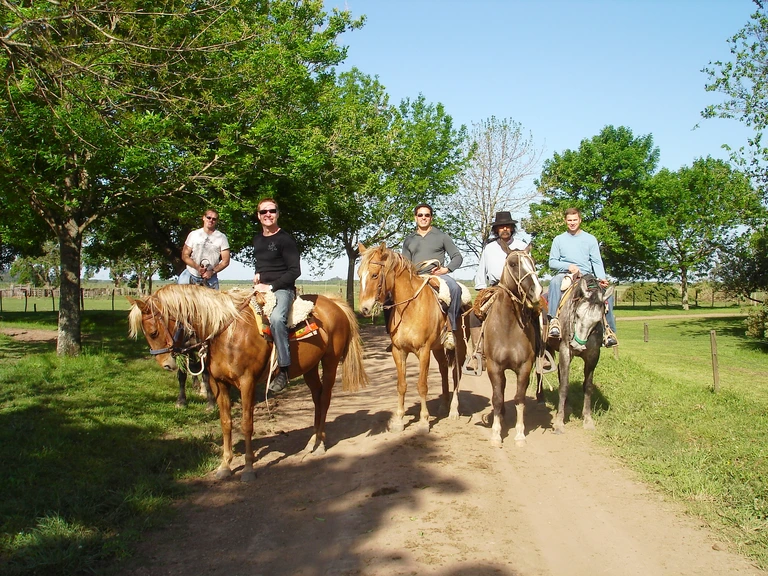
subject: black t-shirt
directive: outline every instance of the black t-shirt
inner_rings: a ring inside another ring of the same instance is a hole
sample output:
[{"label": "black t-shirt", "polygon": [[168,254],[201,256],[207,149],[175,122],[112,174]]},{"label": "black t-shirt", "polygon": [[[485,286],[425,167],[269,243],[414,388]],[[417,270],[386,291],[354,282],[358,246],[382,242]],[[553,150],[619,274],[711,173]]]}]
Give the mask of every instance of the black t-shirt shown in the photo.
[{"label": "black t-shirt", "polygon": [[261,283],[272,285],[273,291],[281,289],[295,289],[295,283],[301,273],[300,264],[300,254],[296,243],[292,236],[281,228],[275,235],[265,236],[261,233],[256,235],[253,241],[255,264],[255,272],[260,274]]}]

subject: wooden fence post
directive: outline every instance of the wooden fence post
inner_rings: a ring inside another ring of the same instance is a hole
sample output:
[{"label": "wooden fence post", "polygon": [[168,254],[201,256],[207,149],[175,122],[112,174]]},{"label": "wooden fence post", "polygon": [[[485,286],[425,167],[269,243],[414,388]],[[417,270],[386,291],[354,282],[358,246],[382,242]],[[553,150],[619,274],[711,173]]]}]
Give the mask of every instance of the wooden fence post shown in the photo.
[{"label": "wooden fence post", "polygon": [[713,389],[715,393],[719,393],[719,374],[717,352],[716,331],[711,329],[710,334],[711,348],[711,352],[713,372]]},{"label": "wooden fence post", "polygon": [[646,323],[644,323],[644,342],[648,342],[649,340],[649,333],[648,324]]}]

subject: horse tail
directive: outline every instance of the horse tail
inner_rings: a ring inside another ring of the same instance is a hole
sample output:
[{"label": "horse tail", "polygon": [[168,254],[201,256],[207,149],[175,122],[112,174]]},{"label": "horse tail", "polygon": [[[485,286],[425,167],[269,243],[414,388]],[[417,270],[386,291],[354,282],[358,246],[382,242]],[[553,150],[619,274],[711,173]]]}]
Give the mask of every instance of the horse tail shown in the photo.
[{"label": "horse tail", "polygon": [[334,295],[329,298],[342,310],[346,317],[349,327],[349,337],[342,362],[342,390],[354,392],[366,387],[370,383],[364,368],[363,357],[363,345],[359,330],[357,318],[353,310],[345,300]]}]

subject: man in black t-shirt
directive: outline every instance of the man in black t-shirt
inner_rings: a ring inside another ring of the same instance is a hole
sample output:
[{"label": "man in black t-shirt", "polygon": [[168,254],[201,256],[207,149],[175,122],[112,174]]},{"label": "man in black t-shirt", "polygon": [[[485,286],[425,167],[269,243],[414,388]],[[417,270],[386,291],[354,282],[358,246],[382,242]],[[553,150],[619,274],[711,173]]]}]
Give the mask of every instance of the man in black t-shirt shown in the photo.
[{"label": "man in black t-shirt", "polygon": [[253,241],[255,264],[254,289],[264,292],[272,291],[275,295],[276,304],[270,316],[270,326],[280,369],[279,374],[270,382],[269,390],[275,393],[283,391],[288,384],[288,373],[291,362],[288,334],[287,319],[296,291],[295,282],[301,273],[299,252],[296,242],[290,234],[278,226],[279,211],[275,199],[269,198],[261,201],[258,207],[258,218],[262,226],[262,232],[254,237]]}]

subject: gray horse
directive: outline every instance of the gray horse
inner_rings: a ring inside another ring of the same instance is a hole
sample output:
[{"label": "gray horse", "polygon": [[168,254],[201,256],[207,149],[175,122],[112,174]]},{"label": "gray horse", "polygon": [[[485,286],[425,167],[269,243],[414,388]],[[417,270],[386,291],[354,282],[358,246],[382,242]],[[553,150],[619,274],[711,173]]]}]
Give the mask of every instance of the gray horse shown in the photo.
[{"label": "gray horse", "polygon": [[559,383],[559,398],[558,409],[554,424],[554,431],[559,434],[564,433],[565,406],[568,392],[570,367],[573,356],[581,357],[584,362],[584,374],[583,389],[584,393],[583,416],[583,428],[594,429],[591,400],[594,371],[599,360],[601,347],[603,342],[605,302],[613,293],[614,286],[603,288],[594,276],[588,274],[581,277],[566,296],[559,314],[561,329],[561,337],[557,345],[557,339],[550,339],[550,345],[559,351],[558,369]]}]

